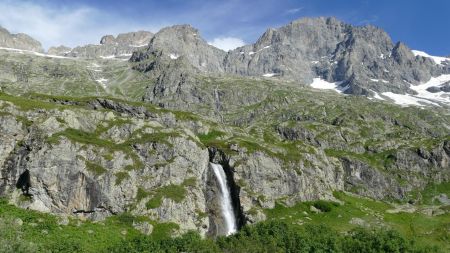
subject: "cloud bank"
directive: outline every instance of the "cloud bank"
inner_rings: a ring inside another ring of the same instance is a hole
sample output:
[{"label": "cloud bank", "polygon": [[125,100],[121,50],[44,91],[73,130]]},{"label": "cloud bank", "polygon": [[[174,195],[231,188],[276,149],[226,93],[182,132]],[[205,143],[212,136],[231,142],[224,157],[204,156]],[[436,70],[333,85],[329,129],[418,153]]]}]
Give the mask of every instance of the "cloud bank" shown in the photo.
[{"label": "cloud bank", "polygon": [[72,47],[92,43],[98,43],[102,35],[111,34],[139,30],[144,30],[157,31],[160,27],[150,25],[136,24],[130,21],[111,16],[97,9],[88,6],[68,7],[59,7],[44,3],[39,4],[35,2],[21,1],[0,1],[0,8],[1,12],[0,19],[0,25],[7,29],[13,33],[26,33],[41,42],[46,49],[51,46],[65,45]]},{"label": "cloud bank", "polygon": [[218,37],[207,43],[209,44],[225,51],[233,50],[234,49],[245,45],[245,43],[242,39],[234,37]]},{"label": "cloud bank", "polygon": [[[123,16],[96,8],[95,6],[79,5],[64,6],[56,5],[46,1],[43,2],[0,0],[0,25],[7,29],[13,33],[25,33],[40,41],[45,49],[54,46],[64,45],[72,47],[89,44],[95,44],[99,43],[101,36],[109,34],[116,35],[122,32],[128,32],[140,30],[145,30],[153,32],[157,32],[162,27],[176,23],[183,23],[176,19],[172,21],[164,20],[160,24],[153,20],[145,20],[145,18],[139,18],[131,19],[125,15]],[[209,44],[226,51],[242,46],[245,44],[241,38],[222,36],[215,34]],[[204,17],[204,14],[195,13],[194,16]]]}]

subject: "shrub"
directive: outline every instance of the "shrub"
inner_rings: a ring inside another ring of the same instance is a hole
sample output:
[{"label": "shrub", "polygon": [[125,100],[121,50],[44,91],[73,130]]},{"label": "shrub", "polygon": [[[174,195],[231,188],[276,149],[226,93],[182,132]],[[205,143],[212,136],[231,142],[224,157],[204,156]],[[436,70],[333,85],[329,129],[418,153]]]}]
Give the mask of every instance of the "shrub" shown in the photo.
[{"label": "shrub", "polygon": [[319,200],[317,201],[315,201],[312,205],[316,208],[322,211],[323,212],[329,212],[335,207],[339,205],[338,203],[329,201]]}]

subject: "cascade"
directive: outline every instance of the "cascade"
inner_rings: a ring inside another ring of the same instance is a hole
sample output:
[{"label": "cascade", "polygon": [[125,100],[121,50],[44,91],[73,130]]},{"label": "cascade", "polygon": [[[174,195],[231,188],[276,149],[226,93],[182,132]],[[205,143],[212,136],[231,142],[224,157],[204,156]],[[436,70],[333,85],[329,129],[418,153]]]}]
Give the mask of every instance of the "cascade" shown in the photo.
[{"label": "cascade", "polygon": [[211,167],[218,182],[220,187],[221,195],[220,204],[223,217],[225,221],[226,229],[226,235],[232,234],[237,231],[236,220],[234,213],[231,197],[227,182],[226,175],[224,171],[222,166],[218,164],[210,163]]}]

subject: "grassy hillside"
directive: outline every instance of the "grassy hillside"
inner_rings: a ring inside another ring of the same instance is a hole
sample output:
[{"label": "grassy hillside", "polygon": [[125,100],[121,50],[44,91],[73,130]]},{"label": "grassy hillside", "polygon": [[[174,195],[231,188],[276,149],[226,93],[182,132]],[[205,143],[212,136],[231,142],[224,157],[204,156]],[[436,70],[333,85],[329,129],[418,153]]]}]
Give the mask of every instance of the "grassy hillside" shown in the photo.
[{"label": "grassy hillside", "polygon": [[[201,238],[193,232],[179,237],[173,237],[177,224],[153,222],[144,217],[136,217],[126,214],[117,215],[100,222],[91,222],[72,218],[68,221],[58,217],[18,208],[8,204],[4,198],[0,202],[0,239],[2,247],[1,252],[176,252],[311,252],[328,251],[337,252],[359,252],[405,252],[448,252],[450,243],[449,231],[450,227],[450,215],[428,216],[419,212],[409,213],[389,213],[394,207],[388,204],[348,195],[336,192],[336,198],[343,202],[341,204],[322,201],[300,203],[292,207],[286,207],[280,204],[273,209],[266,210],[268,221],[247,227],[236,234],[227,238],[219,238],[215,241]],[[142,222],[146,221],[154,226],[153,234],[147,236],[143,235],[133,227],[133,223]],[[311,206],[316,207],[320,212],[311,212]]]}]

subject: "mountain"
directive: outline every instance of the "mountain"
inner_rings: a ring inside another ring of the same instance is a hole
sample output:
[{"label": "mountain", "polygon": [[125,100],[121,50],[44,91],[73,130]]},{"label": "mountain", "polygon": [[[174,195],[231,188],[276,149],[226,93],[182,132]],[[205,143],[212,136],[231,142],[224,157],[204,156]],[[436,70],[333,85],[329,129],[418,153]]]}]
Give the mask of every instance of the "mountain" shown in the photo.
[{"label": "mountain", "polygon": [[[215,76],[231,75],[245,77],[267,77],[282,80],[296,82],[302,85],[316,85],[312,81],[324,83],[345,94],[361,95],[398,102],[394,94],[400,94],[406,99],[418,101],[417,104],[450,104],[447,94],[433,94],[420,88],[418,84],[426,84],[433,76],[442,78],[426,85],[428,88],[434,85],[438,90],[445,82],[450,81],[450,60],[442,57],[440,62],[435,62],[431,56],[415,54],[402,42],[393,43],[388,35],[380,29],[372,26],[355,27],[332,18],[307,18],[295,21],[281,28],[267,30],[255,44],[245,46],[225,53],[213,49],[199,36],[198,31],[187,26],[178,26],[165,29],[155,35],[155,38],[166,37],[167,32],[180,35],[163,43],[151,42],[146,50],[135,52],[130,61],[137,64],[134,68],[147,73],[159,80],[150,88],[143,100],[161,103],[165,96],[172,97],[180,85],[192,90],[196,82],[187,78],[197,74]],[[178,60],[175,73],[170,69],[170,76],[164,73],[170,66],[162,68],[155,67],[170,60]],[[161,82],[164,87],[164,94],[161,93]],[[193,99],[187,98],[191,104]]]},{"label": "mountain", "polygon": [[79,46],[72,49],[64,46],[56,47],[51,47],[49,50],[49,54],[70,57],[93,58],[105,57],[106,58],[117,57],[121,58],[126,57],[130,57],[133,51],[146,46],[149,42],[153,35],[151,32],[143,31],[139,31],[135,32],[125,33],[120,34],[115,37],[112,35],[106,35],[101,38],[99,45],[91,45]]},{"label": "mountain", "polygon": [[43,52],[42,46],[41,46],[40,42],[25,34],[21,33],[15,34],[11,34],[9,31],[2,27],[0,27],[0,47],[17,49],[33,51],[34,52]]},{"label": "mountain", "polygon": [[[412,229],[420,243],[430,243],[448,250],[447,230],[449,213],[450,149],[449,78],[449,61],[444,57],[437,58],[410,49],[402,43],[394,43],[384,31],[372,26],[354,27],[330,17],[296,20],[283,27],[267,30],[256,43],[225,52],[210,45],[201,37],[199,31],[189,25],[178,25],[162,29],[155,34],[135,33],[102,37],[101,44],[69,49],[65,47],[52,48],[48,54],[16,49],[0,49],[0,197],[0,211],[22,213],[4,203],[10,203],[19,207],[59,215],[49,223],[35,221],[36,213],[24,220],[24,233],[42,236],[44,243],[73,227],[91,238],[78,242],[88,248],[91,240],[104,240],[92,234],[99,231],[128,242],[137,231],[156,237],[164,233],[174,237],[192,230],[203,236],[218,237],[252,224],[284,220],[297,229],[309,224],[326,223],[336,229],[336,234],[352,235],[352,229],[358,226],[381,229],[392,228],[407,236]],[[133,51],[131,58],[119,55]],[[77,236],[65,236],[77,241]]]},{"label": "mountain", "polygon": [[56,47],[50,47],[47,53],[50,55],[57,55],[64,56],[70,53],[71,49],[70,47],[67,47],[63,45]]},{"label": "mountain", "polygon": [[[354,27],[332,18],[317,18],[313,19],[303,19],[295,21],[286,26],[276,29],[270,29],[253,45],[235,50],[228,55],[226,63],[228,72],[254,76],[270,73],[304,83],[312,83],[314,77],[319,77],[329,82],[341,82],[340,86],[345,89],[345,94],[366,95],[376,92],[410,92],[408,83],[417,84],[429,80],[431,76],[436,76],[446,72],[445,68],[436,64],[429,58],[415,57],[406,45],[399,43],[394,44],[386,33],[380,29],[372,26]],[[388,81],[382,85],[372,79]]]}]

